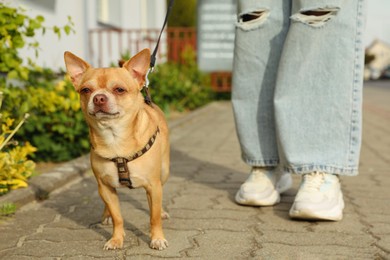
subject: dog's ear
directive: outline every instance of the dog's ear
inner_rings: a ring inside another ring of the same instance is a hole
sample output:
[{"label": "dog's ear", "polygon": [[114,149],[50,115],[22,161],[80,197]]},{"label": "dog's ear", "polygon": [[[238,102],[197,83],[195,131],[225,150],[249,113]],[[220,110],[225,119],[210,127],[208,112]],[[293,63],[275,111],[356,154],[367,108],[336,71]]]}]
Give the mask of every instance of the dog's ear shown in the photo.
[{"label": "dog's ear", "polygon": [[65,66],[66,64],[67,71],[72,81],[74,86],[77,88],[80,84],[81,79],[83,74],[87,69],[91,67],[88,63],[83,60],[70,52],[66,51],[64,54]]},{"label": "dog's ear", "polygon": [[145,81],[145,77],[149,68],[150,64],[150,50],[148,49],[144,49],[123,64],[123,68],[127,69],[131,74],[137,81],[139,84],[140,88],[144,85]]}]

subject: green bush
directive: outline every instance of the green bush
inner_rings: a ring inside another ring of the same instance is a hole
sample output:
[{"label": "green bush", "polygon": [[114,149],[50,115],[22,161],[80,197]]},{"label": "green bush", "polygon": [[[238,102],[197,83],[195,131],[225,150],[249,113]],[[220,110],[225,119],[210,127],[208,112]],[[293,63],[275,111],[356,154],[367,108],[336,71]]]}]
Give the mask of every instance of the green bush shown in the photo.
[{"label": "green bush", "polygon": [[[17,132],[28,117],[28,114],[25,114],[23,119],[19,122],[17,126],[13,125],[15,120],[0,113],[0,196],[8,192],[12,189],[15,189],[23,187],[27,187],[27,179],[33,174],[35,167],[35,163],[26,157],[36,152],[36,148],[32,146],[28,142],[21,144],[11,140],[15,133]],[[3,93],[0,91],[0,108],[2,107]]]},{"label": "green bush", "polygon": [[214,93],[211,88],[210,83],[210,78],[208,74],[203,73],[199,70],[195,61],[195,52],[190,46],[182,53],[184,62],[183,64],[173,63],[166,63],[157,65],[154,72],[149,74],[150,86],[150,91],[152,96],[153,102],[160,106],[166,113],[173,111],[179,111],[192,110],[208,103],[214,98]]},{"label": "green bush", "polygon": [[[12,114],[13,117],[20,118],[24,113],[29,112],[30,116],[27,123],[15,136],[16,140],[23,142],[30,140],[31,144],[39,149],[32,157],[36,161],[66,161],[89,152],[88,129],[80,109],[79,97],[69,80],[65,79],[61,80],[57,80],[55,74],[48,70],[38,73],[30,72],[29,81],[30,85],[22,88],[18,87],[8,87],[3,90],[6,97],[3,106],[6,112]],[[15,104],[22,104],[16,107]]]},{"label": "green bush", "polygon": [[[45,27],[43,24],[45,18],[39,15],[34,18],[28,17],[23,9],[10,7],[0,2],[0,72],[6,75],[10,79],[28,80],[30,69],[37,69],[37,68],[32,59],[19,56],[19,50],[26,47],[35,50],[35,56],[38,56],[39,50],[39,42],[33,37],[40,31],[43,35],[47,30],[51,30],[60,37],[62,31],[68,34],[73,31],[73,23],[70,17],[68,17],[68,24],[61,28],[57,26],[51,27]],[[29,64],[27,66],[23,64]]]},{"label": "green bush", "polygon": [[[32,59],[20,56],[19,50],[26,47],[35,50],[35,56],[39,54],[39,44],[34,37],[38,32],[45,34],[46,30],[51,30],[60,37],[62,32],[69,34],[72,30],[73,24],[69,16],[68,24],[61,28],[56,26],[50,28],[43,25],[45,17],[39,16],[32,18],[24,14],[24,10],[7,6],[0,2],[0,90],[4,95],[4,101],[2,109],[3,118],[14,118],[19,121],[27,112],[31,115],[27,122],[13,138],[23,145],[28,141],[39,150],[31,156],[36,161],[62,161],[74,158],[88,151],[88,130],[80,110],[78,96],[67,79],[61,79],[49,69],[43,69],[35,65]],[[0,175],[7,174],[1,171]]]},{"label": "green bush", "polygon": [[[171,13],[168,22],[168,26],[171,27],[196,27],[197,17],[197,0],[187,0],[183,1],[176,1],[173,5]],[[166,0],[167,5],[167,7],[170,1],[171,0]]]}]

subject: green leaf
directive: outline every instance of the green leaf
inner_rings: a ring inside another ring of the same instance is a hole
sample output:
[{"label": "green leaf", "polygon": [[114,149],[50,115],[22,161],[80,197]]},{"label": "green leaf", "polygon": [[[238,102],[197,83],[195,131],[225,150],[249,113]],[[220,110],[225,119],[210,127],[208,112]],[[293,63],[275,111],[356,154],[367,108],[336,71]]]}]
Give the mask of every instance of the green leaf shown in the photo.
[{"label": "green leaf", "polygon": [[27,68],[20,68],[20,71],[19,72],[22,79],[26,80],[28,79],[29,71]]},{"label": "green leaf", "polygon": [[45,18],[43,16],[39,15],[37,17],[36,15],[36,20],[40,23],[44,22],[45,20]]},{"label": "green leaf", "polygon": [[24,15],[18,14],[20,15],[17,15],[14,19],[14,24],[19,25],[23,25],[26,18],[26,16]]},{"label": "green leaf", "polygon": [[69,35],[71,31],[71,27],[67,25],[65,27],[64,25],[64,30],[67,36],[68,35]]},{"label": "green leaf", "polygon": [[35,32],[34,29],[29,27],[29,29],[28,27],[25,33],[26,37],[31,37],[35,36]]},{"label": "green leaf", "polygon": [[10,79],[14,79],[18,77],[18,74],[16,70],[13,70],[8,73],[8,78]]},{"label": "green leaf", "polygon": [[34,30],[37,29],[39,29],[41,26],[41,22],[38,21],[33,19],[30,19],[29,27]]},{"label": "green leaf", "polygon": [[54,33],[57,34],[57,35],[60,40],[61,34],[61,32],[59,27],[55,26],[53,28]]},{"label": "green leaf", "polygon": [[25,43],[22,37],[20,36],[22,35],[17,34],[19,35],[15,35],[12,39],[13,47],[16,48],[23,48],[25,44]]}]

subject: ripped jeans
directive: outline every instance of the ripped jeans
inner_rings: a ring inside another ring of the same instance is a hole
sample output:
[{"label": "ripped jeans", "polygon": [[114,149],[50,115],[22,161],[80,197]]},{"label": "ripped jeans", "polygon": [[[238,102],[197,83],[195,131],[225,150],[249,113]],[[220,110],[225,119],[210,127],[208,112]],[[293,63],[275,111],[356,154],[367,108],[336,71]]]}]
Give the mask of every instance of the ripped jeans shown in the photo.
[{"label": "ripped jeans", "polygon": [[240,142],[243,160],[251,166],[280,167],[287,172],[303,174],[315,171],[343,175],[357,175],[361,144],[362,122],[362,97],[364,48],[362,39],[365,9],[365,0],[239,0],[234,56],[232,101],[238,137]]}]

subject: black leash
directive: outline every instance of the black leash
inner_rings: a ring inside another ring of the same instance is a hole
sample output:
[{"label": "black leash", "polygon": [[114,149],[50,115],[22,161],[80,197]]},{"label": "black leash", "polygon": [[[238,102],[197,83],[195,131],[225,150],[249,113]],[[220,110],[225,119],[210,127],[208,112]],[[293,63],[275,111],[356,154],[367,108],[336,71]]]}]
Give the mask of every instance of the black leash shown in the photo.
[{"label": "black leash", "polygon": [[160,41],[162,34],[166,26],[171,10],[173,6],[174,0],[170,0],[164,22],[157,41],[155,48],[150,58],[150,67],[146,75],[144,88],[143,88],[145,92],[145,101],[148,105],[152,105],[152,101],[151,96],[149,90],[149,83],[148,76],[150,72],[153,72],[155,66],[156,58]]}]

